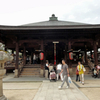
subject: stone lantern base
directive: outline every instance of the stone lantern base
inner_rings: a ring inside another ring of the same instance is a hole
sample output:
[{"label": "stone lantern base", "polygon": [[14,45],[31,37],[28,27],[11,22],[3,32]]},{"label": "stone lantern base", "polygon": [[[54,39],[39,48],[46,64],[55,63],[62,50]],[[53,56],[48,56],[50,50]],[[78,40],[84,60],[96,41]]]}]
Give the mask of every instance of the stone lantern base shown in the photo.
[{"label": "stone lantern base", "polygon": [[0,97],[0,100],[8,100],[4,95]]},{"label": "stone lantern base", "polygon": [[15,69],[15,71],[14,78],[18,78],[18,69]]},{"label": "stone lantern base", "polygon": [[5,73],[6,73],[6,69],[0,69],[0,100],[7,100],[7,99],[3,94],[3,88],[2,83],[3,85],[2,80],[2,79]]}]

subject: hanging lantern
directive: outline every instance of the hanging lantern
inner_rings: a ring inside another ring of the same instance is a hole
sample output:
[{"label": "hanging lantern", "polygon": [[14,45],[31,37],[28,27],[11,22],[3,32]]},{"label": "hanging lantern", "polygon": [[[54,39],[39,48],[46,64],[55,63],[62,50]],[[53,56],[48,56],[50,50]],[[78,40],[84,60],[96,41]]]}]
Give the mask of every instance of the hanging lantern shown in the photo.
[{"label": "hanging lantern", "polygon": [[44,53],[41,52],[40,55],[40,60],[43,60],[44,58]]},{"label": "hanging lantern", "polygon": [[91,55],[92,59],[94,58],[94,54]]},{"label": "hanging lantern", "polygon": [[69,55],[69,59],[72,60],[73,60],[73,52],[70,52]]}]

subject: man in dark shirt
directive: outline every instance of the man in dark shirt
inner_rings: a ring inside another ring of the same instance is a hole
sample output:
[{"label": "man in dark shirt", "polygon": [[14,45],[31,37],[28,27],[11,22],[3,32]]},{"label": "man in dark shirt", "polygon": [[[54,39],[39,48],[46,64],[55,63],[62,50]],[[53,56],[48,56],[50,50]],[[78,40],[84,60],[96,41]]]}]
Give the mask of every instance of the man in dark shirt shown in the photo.
[{"label": "man in dark shirt", "polygon": [[46,61],[45,68],[45,78],[48,79],[49,75],[49,66],[48,61]]},{"label": "man in dark shirt", "polygon": [[62,60],[62,63],[63,65],[60,75],[63,71],[63,81],[62,85],[57,88],[61,89],[66,81],[67,84],[67,87],[65,88],[69,88],[69,84],[68,80],[69,74],[68,66],[65,62],[65,60]]}]

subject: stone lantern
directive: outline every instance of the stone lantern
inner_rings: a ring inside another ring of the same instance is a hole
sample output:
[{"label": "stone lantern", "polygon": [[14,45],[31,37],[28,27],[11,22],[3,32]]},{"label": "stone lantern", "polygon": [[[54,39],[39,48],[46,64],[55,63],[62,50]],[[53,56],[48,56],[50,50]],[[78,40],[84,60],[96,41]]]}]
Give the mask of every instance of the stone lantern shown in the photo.
[{"label": "stone lantern", "polygon": [[6,69],[0,69],[0,100],[7,100],[7,98],[3,95],[3,91],[2,80],[3,76],[6,72]]},{"label": "stone lantern", "polygon": [[0,100],[7,100],[7,99],[3,94],[3,84],[2,80],[4,75],[5,75],[6,71],[6,69],[4,69],[4,64],[7,60],[8,62],[10,57],[11,58],[9,54],[5,51],[3,49],[3,45],[4,44],[0,43]]}]

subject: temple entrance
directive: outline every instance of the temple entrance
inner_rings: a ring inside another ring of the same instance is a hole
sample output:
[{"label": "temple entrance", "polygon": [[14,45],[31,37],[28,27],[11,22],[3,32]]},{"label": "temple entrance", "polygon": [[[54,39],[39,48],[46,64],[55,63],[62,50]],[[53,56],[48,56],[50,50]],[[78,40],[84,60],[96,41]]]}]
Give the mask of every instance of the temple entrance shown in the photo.
[{"label": "temple entrance", "polygon": [[[57,42],[55,46],[53,42],[52,43],[48,43],[45,48],[46,52],[46,60],[50,61],[48,62],[54,64],[54,60],[56,60],[56,65],[57,64],[60,62],[61,64],[62,59],[66,58],[65,57],[65,53],[64,55],[65,51],[65,43],[59,42],[58,44]],[[56,59],[55,58],[56,55]],[[56,49],[56,50],[55,51],[55,49]]]},{"label": "temple entrance", "polygon": [[[65,59],[65,45],[66,47],[65,43],[62,42],[56,43],[56,47],[54,45],[54,43],[52,42],[50,42],[45,45],[44,46],[44,52],[45,56],[44,59],[50,61],[48,62],[54,64],[54,50],[55,50],[56,54],[55,57],[56,55],[56,63],[57,65],[60,61],[61,64],[62,59]],[[26,55],[25,53],[26,57],[26,61],[25,64],[32,64],[30,65],[34,64],[32,65],[37,64],[41,64],[40,58],[40,54],[41,50],[38,48],[34,48],[36,47],[32,48],[26,48]],[[36,60],[35,63],[33,62],[35,57]],[[55,49],[53,48],[56,48],[56,50]],[[38,47],[38,44],[37,45]]]}]

